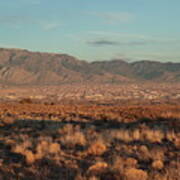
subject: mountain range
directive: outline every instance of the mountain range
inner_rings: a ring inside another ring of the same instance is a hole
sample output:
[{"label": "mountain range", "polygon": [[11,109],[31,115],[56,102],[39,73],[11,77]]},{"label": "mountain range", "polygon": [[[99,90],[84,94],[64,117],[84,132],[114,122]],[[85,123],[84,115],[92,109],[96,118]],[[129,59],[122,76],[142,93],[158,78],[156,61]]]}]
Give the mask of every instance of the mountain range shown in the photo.
[{"label": "mountain range", "polygon": [[121,59],[112,60],[108,61],[100,61],[90,62],[79,60],[72,56],[64,54],[48,53],[35,52],[31,52],[27,50],[19,49],[14,49],[0,48],[0,84],[23,85],[57,85],[63,83],[97,82],[98,83],[120,83],[148,81],[152,82],[180,82],[180,63],[174,63],[170,62],[164,63],[156,61],[141,61],[133,62],[129,63]]}]

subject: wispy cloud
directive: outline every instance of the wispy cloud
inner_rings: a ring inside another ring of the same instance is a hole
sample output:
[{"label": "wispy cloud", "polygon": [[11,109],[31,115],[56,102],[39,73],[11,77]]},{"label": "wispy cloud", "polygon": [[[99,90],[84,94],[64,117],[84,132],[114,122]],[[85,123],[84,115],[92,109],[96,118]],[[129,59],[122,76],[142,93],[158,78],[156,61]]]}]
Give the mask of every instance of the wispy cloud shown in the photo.
[{"label": "wispy cloud", "polygon": [[42,26],[44,30],[48,31],[57,29],[57,28],[61,25],[55,22],[44,22],[46,23],[42,23]]},{"label": "wispy cloud", "polygon": [[97,40],[93,41],[88,41],[87,44],[95,46],[115,46],[119,45],[119,42],[107,40]]},{"label": "wispy cloud", "polygon": [[88,35],[86,41],[85,40],[86,44],[88,44],[92,46],[99,46],[97,47],[106,46],[145,46],[147,45],[156,46],[160,45],[164,47],[164,46],[168,46],[170,44],[179,44],[180,42],[180,40],[176,39],[172,37],[151,36],[150,36],[142,34],[135,34],[119,32],[115,32],[97,31],[91,31],[87,32]]},{"label": "wispy cloud", "polygon": [[104,39],[103,40],[99,40],[89,41],[86,43],[93,46],[100,46],[98,47],[105,46],[140,46],[150,44],[151,42],[146,41],[142,40],[136,41],[116,41]]},{"label": "wispy cloud", "polygon": [[55,29],[59,27],[61,23],[49,20],[44,21],[44,20],[31,17],[32,16],[0,16],[0,25],[7,25],[11,27],[16,27],[14,28],[18,27],[19,28],[24,25],[35,25],[46,31],[54,30]]},{"label": "wispy cloud", "polygon": [[111,37],[120,38],[118,37],[125,38],[131,38],[131,39],[133,38],[144,39],[148,37],[142,34],[129,33],[123,32],[107,31],[88,31],[87,33],[92,36],[101,37],[101,36],[106,37]]},{"label": "wispy cloud", "polygon": [[104,22],[110,24],[126,23],[128,23],[134,21],[135,17],[135,14],[128,12],[91,12],[93,13],[89,13],[96,16],[102,19],[103,19]]}]

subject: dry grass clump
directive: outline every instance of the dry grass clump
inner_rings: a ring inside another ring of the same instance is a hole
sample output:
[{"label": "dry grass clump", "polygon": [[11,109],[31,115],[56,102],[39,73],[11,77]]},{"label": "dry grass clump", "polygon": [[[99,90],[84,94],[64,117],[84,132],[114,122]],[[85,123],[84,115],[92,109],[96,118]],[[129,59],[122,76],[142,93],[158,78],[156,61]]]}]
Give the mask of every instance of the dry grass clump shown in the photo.
[{"label": "dry grass clump", "polygon": [[68,125],[70,124],[66,125],[61,129],[59,129],[60,138],[59,138],[61,142],[64,146],[70,147],[74,147],[76,145],[85,146],[87,142],[86,139],[86,138],[84,134],[79,127],[80,126],[73,127],[73,125]]},{"label": "dry grass clump", "polygon": [[14,123],[16,119],[15,117],[11,116],[3,116],[1,120],[1,124],[2,123],[5,125],[9,125]]},{"label": "dry grass clump", "polygon": [[154,162],[153,160],[152,166],[154,169],[159,170],[163,169],[164,165],[163,161],[159,160],[155,160]]},{"label": "dry grass clump", "polygon": [[148,174],[144,171],[140,169],[132,168],[128,168],[130,169],[126,169],[124,175],[125,175],[125,179],[128,180],[147,180],[148,176]]},{"label": "dry grass clump", "polygon": [[138,156],[139,160],[144,161],[154,161],[159,160],[163,162],[165,159],[165,157],[166,149],[165,149],[162,147],[158,147],[154,146],[153,148],[149,147],[150,148],[146,147],[148,146],[142,145],[136,148],[136,155]]},{"label": "dry grass clump", "polygon": [[18,144],[12,148],[12,151],[16,153],[19,153],[23,154],[28,148],[32,147],[32,142],[27,140],[26,141],[22,142],[24,143]]},{"label": "dry grass clump", "polygon": [[111,131],[110,134],[112,138],[113,138],[127,142],[133,141],[133,137],[131,136],[130,131],[126,130],[113,130],[115,131]]},{"label": "dry grass clump", "polygon": [[115,156],[114,159],[112,166],[111,166],[113,170],[114,170],[118,171],[122,173],[128,168],[136,168],[138,165],[138,161],[134,158],[127,158]]},{"label": "dry grass clump", "polygon": [[175,144],[177,148],[180,148],[180,133],[176,133],[173,131],[168,131],[166,134],[166,139],[170,141]]},{"label": "dry grass clump", "polygon": [[26,163],[29,164],[33,164],[36,160],[36,156],[32,151],[28,150],[27,150],[22,154],[24,155],[26,159]]},{"label": "dry grass clump", "polygon": [[158,130],[153,130],[146,128],[147,129],[142,129],[128,130],[124,129],[126,130],[115,130],[110,132],[111,137],[119,140],[127,142],[138,141],[148,141],[152,143],[161,143],[162,139],[166,136],[165,135],[162,131]]},{"label": "dry grass clump", "polygon": [[149,178],[147,179],[152,180],[172,180],[168,178],[168,176],[164,173],[160,173],[157,171],[151,171],[153,172],[149,173]]},{"label": "dry grass clump", "polygon": [[124,163],[126,168],[133,167],[137,167],[138,161],[134,158],[128,158],[124,161],[126,162]]},{"label": "dry grass clump", "polygon": [[116,171],[121,171],[121,173],[124,169],[124,158],[120,157],[117,157],[115,156],[112,163],[111,168]]},{"label": "dry grass clump", "polygon": [[49,153],[54,154],[56,154],[60,152],[60,144],[56,143],[50,143],[49,148]]},{"label": "dry grass clump", "polygon": [[89,167],[88,171],[89,173],[93,173],[94,171],[94,173],[103,171],[104,170],[108,167],[108,164],[105,162],[98,162],[93,165]]},{"label": "dry grass clump", "polygon": [[165,153],[163,149],[156,147],[152,148],[150,151],[151,159],[154,160],[160,160],[164,161],[165,157]]},{"label": "dry grass clump", "polygon": [[156,142],[160,143],[161,143],[161,142],[164,137],[165,136],[163,132],[159,130],[153,130],[149,129],[147,130],[143,130],[142,135],[142,136],[144,139],[145,140],[146,140],[153,143],[158,143]]},{"label": "dry grass clump", "polygon": [[37,143],[36,150],[36,157],[37,159],[41,159],[46,156],[50,154],[50,155],[53,154],[57,154],[61,152],[61,148],[60,144],[52,142],[47,142],[49,141],[42,140],[38,145]]},{"label": "dry grass clump", "polygon": [[106,152],[107,148],[104,142],[102,141],[104,140],[100,140],[93,142],[89,147],[86,152],[87,155],[91,155],[100,156]]},{"label": "dry grass clump", "polygon": [[151,154],[147,146],[143,145],[142,145],[138,147],[140,159],[146,160],[150,159],[151,155]]},{"label": "dry grass clump", "polygon": [[35,162],[36,158],[36,156],[31,150],[27,149],[32,146],[32,143],[28,141],[27,141],[23,143],[15,146],[12,150],[13,152],[21,154],[25,156],[25,159],[27,164],[31,164]]},{"label": "dry grass clump", "polygon": [[69,147],[74,147],[76,145],[85,146],[86,144],[86,140],[85,135],[81,132],[72,132],[67,134],[66,134],[62,137],[60,139],[62,144]]},{"label": "dry grass clump", "polygon": [[31,142],[30,141],[26,141],[21,144],[17,145],[13,148],[12,149],[13,152],[21,154],[25,156],[25,161],[26,159],[27,164],[31,164],[35,162],[36,160],[41,159],[46,156],[48,155],[52,155],[60,153],[61,151],[60,145],[57,143],[49,142],[44,140],[37,144],[37,145],[35,149],[35,153],[32,152],[32,150],[29,150],[33,147]]}]

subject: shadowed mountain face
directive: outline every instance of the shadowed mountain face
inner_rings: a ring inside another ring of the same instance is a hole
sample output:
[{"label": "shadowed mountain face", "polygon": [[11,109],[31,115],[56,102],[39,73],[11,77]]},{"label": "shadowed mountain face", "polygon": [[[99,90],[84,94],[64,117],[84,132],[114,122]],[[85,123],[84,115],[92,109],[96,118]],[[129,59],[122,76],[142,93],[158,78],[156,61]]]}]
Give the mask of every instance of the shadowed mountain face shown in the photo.
[{"label": "shadowed mountain face", "polygon": [[180,81],[180,63],[164,63],[149,61],[143,61],[128,63],[122,60],[118,60],[95,62],[89,63],[85,61],[81,61],[71,56],[63,54],[44,53],[36,52],[31,52],[26,50],[12,49],[6,49],[0,48],[0,82],[2,83],[18,85],[22,84],[33,85],[31,84],[48,85],[56,85],[61,83],[86,82],[105,82],[112,83],[125,82],[131,82],[143,80],[154,81]]}]

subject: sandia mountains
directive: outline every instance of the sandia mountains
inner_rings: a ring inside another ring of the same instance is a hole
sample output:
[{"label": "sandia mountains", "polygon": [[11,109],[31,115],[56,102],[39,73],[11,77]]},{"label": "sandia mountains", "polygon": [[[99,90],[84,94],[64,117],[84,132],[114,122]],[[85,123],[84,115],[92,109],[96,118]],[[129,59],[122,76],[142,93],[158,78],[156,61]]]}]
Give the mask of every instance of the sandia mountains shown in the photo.
[{"label": "sandia mountains", "polygon": [[57,85],[63,83],[79,83],[83,82],[112,83],[119,83],[147,81],[166,82],[180,82],[180,63],[165,63],[154,61],[141,61],[129,63],[122,60],[101,61],[88,63],[88,62],[79,60],[71,56],[64,54],[47,53],[33,52],[28,51],[28,50],[0,48],[0,83],[4,84],[19,85]]}]

